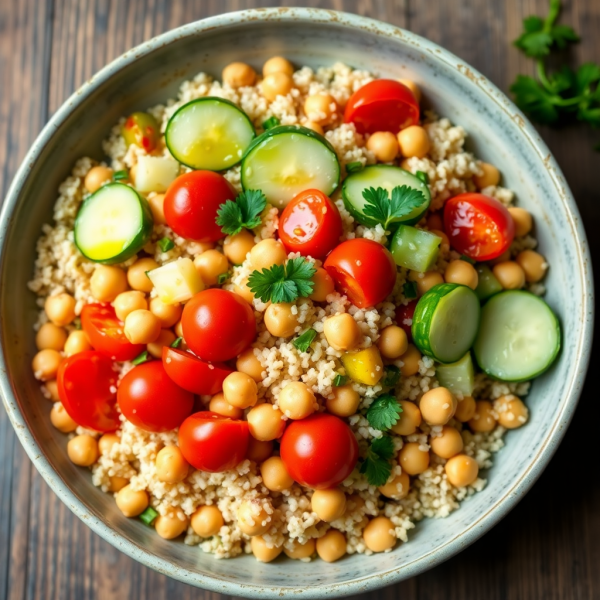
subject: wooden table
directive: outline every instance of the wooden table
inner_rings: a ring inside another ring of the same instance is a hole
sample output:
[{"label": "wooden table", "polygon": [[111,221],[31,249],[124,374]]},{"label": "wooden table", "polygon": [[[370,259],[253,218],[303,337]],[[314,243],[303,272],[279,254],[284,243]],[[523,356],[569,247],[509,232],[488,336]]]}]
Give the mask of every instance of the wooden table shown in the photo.
[{"label": "wooden table", "polygon": [[[398,598],[426,600],[600,599],[600,470],[595,459],[599,448],[596,415],[599,399],[589,383],[567,436],[548,469],[524,500],[501,524],[460,555],[429,572],[391,588],[367,595],[371,598]],[[168,29],[221,12],[278,4],[273,0],[0,0],[0,188],[5,192],[18,165],[46,121],[81,83],[122,52]],[[53,495],[25,455],[3,411],[0,411],[0,600],[44,599],[107,600],[176,598],[224,600],[223,596],[193,589],[139,565],[96,536]],[[333,0],[293,1],[279,3],[345,10],[386,21],[428,37],[472,64],[505,91],[518,73],[531,73],[534,64],[510,45],[520,32],[522,18],[531,14],[546,14],[547,0]],[[594,255],[600,258],[600,202],[599,185],[600,155],[591,148],[600,138],[582,125],[562,130],[542,130],[578,201]],[[572,61],[600,61],[600,0],[570,0],[565,3],[562,20],[574,26],[584,40],[572,50]]]}]

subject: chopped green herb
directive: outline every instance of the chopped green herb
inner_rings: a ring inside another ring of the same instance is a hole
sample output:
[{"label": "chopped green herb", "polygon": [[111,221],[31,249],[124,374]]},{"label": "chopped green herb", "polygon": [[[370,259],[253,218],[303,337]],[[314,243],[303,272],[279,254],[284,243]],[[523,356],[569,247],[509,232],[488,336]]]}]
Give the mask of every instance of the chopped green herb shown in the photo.
[{"label": "chopped green herb", "polygon": [[129,178],[129,174],[127,170],[118,170],[120,171],[116,171],[113,175],[113,181],[119,181],[126,180]]},{"label": "chopped green herb", "polygon": [[166,237],[164,237],[157,242],[162,251],[163,252],[167,252],[172,249],[173,249],[175,245],[173,241],[170,239]]},{"label": "chopped green herb", "polygon": [[394,388],[400,380],[400,370],[394,365],[387,365],[384,369],[384,375],[381,382],[384,387]]},{"label": "chopped green herb", "polygon": [[366,457],[360,467],[360,473],[365,474],[370,485],[377,486],[381,486],[386,483],[391,473],[391,467],[390,460],[393,454],[394,446],[392,438],[386,435],[376,438],[372,441]]},{"label": "chopped green herb", "polygon": [[339,387],[346,384],[348,380],[348,377],[344,375],[338,374],[337,374],[335,378],[333,383],[334,387]]},{"label": "chopped green herb", "polygon": [[312,328],[305,331],[292,342],[294,346],[301,352],[307,352],[309,349],[311,344],[314,340],[317,334],[318,333]]},{"label": "chopped green herb", "polygon": [[373,218],[383,225],[384,229],[388,229],[389,224],[393,221],[401,218],[409,214],[416,208],[426,202],[426,198],[422,192],[406,185],[393,187],[391,194],[391,200],[388,191],[380,187],[376,188],[370,187],[364,190],[362,194],[366,202],[363,211],[366,216]]},{"label": "chopped green herb", "polygon": [[183,337],[177,337],[170,346],[172,348],[178,348],[180,347],[182,342],[183,342]]},{"label": "chopped green herb", "polygon": [[351,162],[346,165],[346,169],[347,173],[354,173],[359,171],[363,169],[364,167],[363,163],[360,161],[353,161],[355,162]]},{"label": "chopped green herb", "polygon": [[223,233],[230,235],[234,235],[240,232],[244,228],[251,229],[256,227],[261,224],[261,219],[260,215],[266,206],[266,198],[261,190],[246,190],[240,193],[234,201],[228,200],[223,204],[221,204],[217,212],[216,224],[221,226]]},{"label": "chopped green herb", "polygon": [[427,173],[419,170],[414,175],[424,183],[427,184],[429,183],[429,178]]},{"label": "chopped green herb", "polygon": [[280,125],[280,120],[276,117],[275,116],[271,116],[271,117],[262,123],[264,130],[268,130],[269,129],[277,126]]},{"label": "chopped green herb", "polygon": [[460,261],[461,260],[468,263],[472,265],[473,265],[477,262],[475,260],[465,255],[461,255],[460,257]]},{"label": "chopped green herb", "polygon": [[312,278],[316,271],[314,264],[301,257],[297,257],[289,260],[285,265],[274,265],[268,269],[260,271],[253,271],[248,278],[248,286],[255,296],[265,302],[270,301],[274,303],[293,302],[299,297],[307,297],[312,293],[314,286]]},{"label": "chopped green herb", "polygon": [[130,362],[135,365],[139,365],[146,362],[150,359],[148,351],[144,351],[134,359]]},{"label": "chopped green herb", "polygon": [[78,317],[76,317],[73,323],[74,323],[75,327],[77,330],[81,330],[82,328],[81,319]]},{"label": "chopped green herb", "polygon": [[408,299],[413,299],[417,297],[417,286],[416,282],[412,281],[407,281],[403,286],[403,292],[404,296]]},{"label": "chopped green herb", "polygon": [[218,275],[217,280],[218,285],[222,285],[229,277],[229,272],[225,272]]},{"label": "chopped green herb", "polygon": [[152,508],[153,507],[149,507],[141,513],[139,517],[146,525],[151,526],[158,515],[157,511]]},{"label": "chopped green herb", "polygon": [[371,426],[381,431],[386,431],[396,424],[402,409],[397,399],[392,394],[384,394],[376,398],[367,411],[366,418]]}]

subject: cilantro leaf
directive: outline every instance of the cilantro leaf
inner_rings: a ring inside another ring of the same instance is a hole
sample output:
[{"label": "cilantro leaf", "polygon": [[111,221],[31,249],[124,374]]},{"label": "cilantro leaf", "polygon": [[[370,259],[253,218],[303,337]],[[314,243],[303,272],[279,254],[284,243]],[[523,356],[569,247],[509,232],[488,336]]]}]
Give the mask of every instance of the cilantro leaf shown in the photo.
[{"label": "cilantro leaf", "polygon": [[387,436],[382,436],[382,437],[374,439],[371,444],[371,450],[376,453],[383,459],[388,460],[392,458],[394,449],[393,441],[391,437]]},{"label": "cilantro leaf", "polygon": [[544,21],[540,18],[535,16],[531,16],[523,20],[524,32],[520,37],[515,40],[514,45],[522,51],[528,56],[534,58],[541,58],[549,54],[551,46],[553,42],[553,37],[549,32],[544,30]]},{"label": "cilantro leaf", "polygon": [[384,375],[381,382],[384,387],[388,387],[393,388],[396,386],[400,379],[401,374],[399,369],[394,365],[387,365],[384,369]]},{"label": "cilantro leaf", "polygon": [[371,187],[364,189],[362,195],[366,202],[363,209],[365,215],[374,219],[383,225],[384,229],[388,229],[389,224],[396,221],[409,214],[416,208],[427,202],[424,194],[419,190],[405,185],[393,187],[391,194],[391,200],[389,193],[384,189],[380,187],[376,188]]},{"label": "cilantro leaf", "polygon": [[312,328],[305,331],[292,342],[295,348],[304,353],[308,351],[317,334],[317,332]]},{"label": "cilantro leaf", "polygon": [[381,431],[387,431],[398,422],[399,416],[402,411],[402,409],[396,398],[389,394],[385,394],[378,397],[371,405],[367,411],[366,418],[371,426]]},{"label": "cilantro leaf", "polygon": [[266,198],[261,190],[246,190],[238,195],[235,201],[229,200],[219,206],[217,213],[216,224],[221,226],[223,233],[230,235],[234,235],[240,232],[243,228],[252,229],[260,225],[261,221],[260,216],[266,206]]},{"label": "cilantro leaf", "polygon": [[253,271],[248,278],[248,286],[255,296],[265,302],[272,301],[273,303],[294,302],[299,296],[306,297],[312,293],[314,286],[312,278],[316,271],[315,265],[301,257],[290,259],[285,265],[274,265],[268,269],[260,271]]},{"label": "cilantro leaf", "polygon": [[133,365],[139,365],[151,360],[148,351],[144,351],[131,361]]},{"label": "cilantro leaf", "polygon": [[564,25],[555,25],[551,28],[550,32],[553,42],[557,48],[562,49],[566,48],[569,43],[574,43],[580,41],[580,37],[576,33],[570,26]]},{"label": "cilantro leaf", "polygon": [[180,347],[182,342],[183,342],[183,337],[179,336],[181,337],[177,337],[170,346],[172,348],[178,348]]},{"label": "cilantro leaf", "polygon": [[174,243],[171,239],[167,237],[164,237],[157,242],[162,251],[163,252],[167,252],[173,248],[174,248],[175,244]]},{"label": "cilantro leaf", "polygon": [[352,173],[357,172],[363,169],[364,167],[363,163],[360,161],[356,161],[346,164],[346,170],[348,174]]},{"label": "cilantro leaf", "polygon": [[600,81],[600,66],[594,63],[583,63],[578,69],[574,76],[574,83],[577,93],[581,94],[589,90],[590,86]]},{"label": "cilantro leaf", "polygon": [[382,224],[387,222],[390,216],[390,201],[388,192],[384,189],[380,187],[376,188],[370,187],[363,190],[362,195],[366,202],[363,211],[365,215],[373,218]]},{"label": "cilantro leaf", "polygon": [[515,102],[523,111],[529,114],[535,120],[544,124],[552,124],[557,122],[559,118],[559,114],[557,109],[553,102],[551,93],[543,87],[540,83],[530,76],[518,75],[516,80],[510,88],[510,90],[515,96]]},{"label": "cilantro leaf", "polygon": [[348,378],[344,375],[337,373],[333,383],[334,387],[339,387],[347,383]]},{"label": "cilantro leaf", "polygon": [[366,457],[360,467],[360,473],[365,474],[370,485],[377,486],[383,486],[387,481],[391,473],[391,465],[389,461],[392,457],[394,448],[392,439],[388,436],[381,436],[383,437],[373,439]]},{"label": "cilantro leaf", "polygon": [[416,282],[412,281],[406,281],[403,286],[403,292],[404,296],[408,299],[413,299],[417,297],[417,286]]},{"label": "cilantro leaf", "polygon": [[222,273],[217,276],[217,284],[220,285],[221,285],[229,278],[230,274],[228,271]]}]

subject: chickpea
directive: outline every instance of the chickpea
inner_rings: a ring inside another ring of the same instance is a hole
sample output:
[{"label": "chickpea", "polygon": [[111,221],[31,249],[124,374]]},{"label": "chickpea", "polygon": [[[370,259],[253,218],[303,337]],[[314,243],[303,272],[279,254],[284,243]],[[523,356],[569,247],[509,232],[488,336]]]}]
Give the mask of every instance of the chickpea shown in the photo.
[{"label": "chickpea", "polygon": [[161,323],[158,317],[148,310],[142,309],[137,309],[129,314],[126,318],[124,324],[124,333],[128,340],[133,344],[148,344],[153,342],[157,339],[161,332]]},{"label": "chickpea", "polygon": [[399,146],[397,138],[393,133],[385,131],[373,133],[369,138],[366,145],[368,150],[370,150],[374,154],[377,161],[386,163],[394,161],[399,152]]},{"label": "chickpea", "polygon": [[420,158],[424,158],[430,150],[430,141],[427,132],[424,128],[417,125],[412,125],[400,131],[397,136],[401,155],[407,158],[415,157]]},{"label": "chickpea", "polygon": [[251,538],[251,550],[256,559],[261,562],[268,563],[277,558],[283,550],[283,546],[269,546],[262,536],[255,536]]},{"label": "chickpea", "polygon": [[251,435],[256,439],[260,441],[269,441],[277,439],[282,435],[285,427],[285,422],[283,419],[283,413],[278,409],[274,408],[271,404],[266,403],[253,407],[247,415],[247,420]]},{"label": "chickpea", "polygon": [[405,354],[408,349],[408,340],[406,332],[402,328],[395,325],[390,325],[382,330],[377,344],[382,356],[389,359],[396,359]]},{"label": "chickpea", "polygon": [[111,302],[115,300],[118,295],[127,290],[127,278],[125,272],[120,268],[116,266],[99,265],[92,275],[90,281],[91,292],[95,299],[101,302]]},{"label": "chickpea", "polygon": [[454,415],[457,405],[456,399],[448,389],[444,387],[437,387],[426,392],[421,398],[419,407],[423,418],[429,425],[445,425]]},{"label": "chickpea", "polygon": [[432,451],[438,456],[442,458],[448,459],[462,452],[464,446],[462,437],[460,433],[455,427],[445,426],[442,429],[441,434],[431,437],[430,444]]},{"label": "chickpea", "polygon": [[112,433],[108,433],[101,436],[98,443],[100,454],[105,455],[110,453],[114,445],[120,443],[120,438],[116,434]]},{"label": "chickpea", "polygon": [[498,186],[500,179],[500,172],[496,167],[488,163],[483,162],[479,164],[482,174],[474,176],[473,180],[475,184],[480,190],[492,186]]},{"label": "chickpea", "polygon": [[178,446],[164,446],[158,453],[156,457],[156,475],[159,480],[166,483],[178,483],[182,481],[187,477],[189,470],[189,465]]},{"label": "chickpea", "polygon": [[412,270],[409,275],[409,279],[416,282],[418,294],[423,295],[433,287],[444,282],[442,275],[438,272],[432,271],[424,273],[418,273]]},{"label": "chickpea", "polygon": [[296,420],[304,419],[314,412],[318,407],[315,396],[311,389],[305,384],[299,381],[288,383],[280,392],[278,398],[279,407],[285,415],[291,419]]},{"label": "chickpea", "polygon": [[455,413],[454,418],[463,423],[468,421],[472,419],[476,411],[476,404],[474,399],[470,396],[465,396],[462,400],[458,400],[457,407]]},{"label": "chickpea", "polygon": [[263,483],[268,490],[278,492],[291,488],[294,482],[292,478],[289,474],[282,459],[277,456],[272,456],[263,462],[260,468],[261,475],[263,479]]},{"label": "chickpea", "polygon": [[148,507],[149,503],[148,494],[143,490],[133,490],[130,483],[116,493],[116,502],[117,506],[125,516],[129,518],[139,516]]},{"label": "chickpea", "polygon": [[281,72],[274,72],[276,73],[271,73],[265,77],[261,83],[261,90],[264,97],[271,102],[275,100],[279,95],[284,96],[290,92],[294,86],[294,82],[292,77],[289,74]]},{"label": "chickpea", "polygon": [[57,402],[52,408],[50,414],[50,421],[54,427],[63,433],[69,433],[75,431],[77,424],[68,414],[61,403]]},{"label": "chickpea", "polygon": [[272,336],[279,337],[291,337],[295,332],[299,324],[298,322],[297,307],[290,303],[277,303],[270,304],[264,314],[264,322],[267,329]]},{"label": "chickpea", "polygon": [[441,238],[440,249],[441,254],[447,254],[450,249],[449,237],[441,230],[433,229],[429,231]]},{"label": "chickpea", "polygon": [[294,68],[291,62],[283,57],[278,56],[274,56],[266,61],[263,66],[262,72],[264,77],[274,73],[280,72],[285,73],[290,76],[294,74]]},{"label": "chickpea", "polygon": [[171,330],[167,329],[160,329],[158,337],[152,342],[147,344],[147,350],[152,357],[157,358],[162,358],[162,349],[166,346],[170,346],[174,342],[176,338],[174,334]]},{"label": "chickpea", "polygon": [[410,475],[417,475],[423,473],[429,466],[429,461],[430,459],[429,452],[421,449],[419,443],[415,442],[409,442],[403,446],[399,454],[399,463],[403,471]]},{"label": "chickpea", "polygon": [[187,530],[188,524],[188,518],[181,519],[177,514],[172,514],[170,515],[160,515],[155,519],[154,524],[156,532],[161,538],[169,540],[174,539],[178,537]]},{"label": "chickpea", "polygon": [[229,374],[223,382],[223,394],[225,399],[231,406],[242,409],[248,408],[256,404],[258,397],[258,390],[257,385],[254,379],[245,373],[236,371]]},{"label": "chickpea", "polygon": [[235,419],[240,419],[243,415],[243,409],[235,407],[228,403],[222,393],[218,393],[211,398],[209,405],[209,410],[212,412]]},{"label": "chickpea", "polygon": [[247,277],[240,285],[234,284],[234,292],[241,296],[247,303],[252,305],[254,298],[254,294],[249,288],[247,284]]},{"label": "chickpea", "polygon": [[311,499],[311,507],[313,512],[324,522],[331,522],[340,518],[344,515],[346,508],[346,497],[343,491],[337,488],[315,490]]},{"label": "chickpea", "polygon": [[249,437],[248,448],[246,454],[246,458],[257,463],[261,463],[272,455],[274,446],[273,441],[260,441],[251,436]]},{"label": "chickpea", "polygon": [[493,412],[493,407],[490,401],[484,400],[480,400],[476,402],[476,408],[475,413],[468,423],[470,428],[475,432],[488,432],[493,430],[496,425],[496,418]]},{"label": "chickpea", "polygon": [[402,409],[402,411],[396,424],[391,427],[391,431],[398,435],[406,436],[411,435],[416,432],[422,421],[421,411],[415,403],[405,400],[400,400],[399,403]]},{"label": "chickpea", "polygon": [[460,259],[451,261],[447,266],[444,276],[446,282],[460,284],[467,286],[474,290],[478,284],[478,274],[473,265]]},{"label": "chickpea", "polygon": [[507,261],[510,261],[511,257],[510,254],[510,250],[508,249],[503,253],[499,256],[489,261],[488,262],[490,266],[494,266],[498,264],[503,263]]},{"label": "chickpea", "polygon": [[257,382],[262,381],[264,369],[260,361],[255,354],[253,348],[248,348],[238,356],[236,363],[236,369],[241,372],[246,374],[253,378]]},{"label": "chickpea", "polygon": [[210,505],[206,505],[198,508],[191,517],[190,523],[192,528],[197,535],[204,538],[211,537],[218,534],[221,528],[224,524],[224,520],[221,512],[216,506]]},{"label": "chickpea", "polygon": [[150,302],[149,308],[151,313],[155,315],[160,321],[161,328],[169,328],[174,326],[181,319],[182,311],[181,305],[177,304],[165,304],[158,298],[153,298]]},{"label": "chickpea", "polygon": [[51,401],[56,402],[60,400],[58,392],[58,388],[56,380],[51,380],[46,382],[45,383],[45,387]]},{"label": "chickpea", "polygon": [[475,459],[464,454],[459,454],[449,459],[445,466],[445,471],[449,482],[456,487],[464,487],[472,484],[477,479],[479,468]]},{"label": "chickpea", "polygon": [[283,550],[286,555],[290,558],[299,560],[312,557],[316,550],[316,545],[315,540],[312,538],[303,544],[301,544],[295,540],[290,540],[284,545]]},{"label": "chickpea", "polygon": [[418,373],[419,371],[419,367],[422,356],[418,349],[413,344],[409,344],[406,353],[401,356],[400,359],[403,364],[400,368],[401,375],[404,377],[409,377]]},{"label": "chickpea", "polygon": [[508,210],[513,220],[515,228],[515,237],[522,237],[530,233],[533,225],[532,215],[527,210],[520,207],[509,207]]},{"label": "chickpea", "polygon": [[272,519],[270,515],[273,511],[269,500],[255,498],[242,502],[237,512],[237,519],[238,525],[242,532],[248,536],[263,535],[269,530],[272,524]]},{"label": "chickpea", "polygon": [[414,81],[407,79],[402,78],[397,80],[404,85],[409,88],[416,100],[418,104],[421,99],[421,91],[417,84]]},{"label": "chickpea", "polygon": [[393,548],[396,543],[395,527],[391,520],[383,516],[379,516],[369,521],[363,532],[363,539],[368,549],[374,552],[382,552]]},{"label": "chickpea", "polygon": [[522,426],[527,422],[529,415],[529,411],[521,399],[513,395],[499,397],[494,403],[494,409],[498,416],[498,423],[503,427],[510,429],[514,429]]},{"label": "chickpea", "polygon": [[67,333],[63,328],[51,323],[45,323],[40,328],[36,335],[36,345],[39,350],[50,349],[59,351],[63,350],[67,337]]},{"label": "chickpea", "polygon": [[65,354],[67,357],[87,350],[91,350],[92,348],[87,335],[83,330],[75,330],[70,333],[65,344],[64,349]]},{"label": "chickpea", "polygon": [[125,321],[126,317],[133,311],[142,309],[147,311],[148,307],[148,304],[144,293],[139,291],[128,291],[119,294],[114,300],[113,305],[116,315],[121,321]]},{"label": "chickpea", "polygon": [[153,284],[145,273],[159,267],[158,263],[153,258],[141,258],[128,268],[127,275],[127,281],[132,289],[148,293],[153,289]]},{"label": "chickpea", "polygon": [[55,350],[49,349],[45,349],[38,352],[34,357],[32,363],[32,368],[35,378],[41,381],[47,381],[55,379],[60,364],[62,360],[60,353]]},{"label": "chickpea", "polygon": [[304,104],[304,111],[310,121],[317,123],[322,126],[331,124],[337,118],[338,108],[336,101],[330,94],[324,93],[313,94],[306,97]]},{"label": "chickpea", "polygon": [[324,130],[322,126],[318,123],[311,121],[306,121],[303,126],[318,133],[321,135],[324,135]]},{"label": "chickpea", "polygon": [[335,349],[341,351],[354,349],[359,345],[362,336],[360,328],[354,318],[349,313],[343,313],[327,318],[324,324],[324,333],[328,343]]},{"label": "chickpea", "polygon": [[76,303],[75,299],[70,295],[66,293],[60,293],[60,294],[48,297],[45,302],[45,312],[49,319],[54,325],[61,326],[65,326],[71,323],[76,317],[75,309]]},{"label": "chickpea", "polygon": [[348,417],[356,413],[357,410],[360,403],[360,395],[353,389],[352,385],[348,384],[342,386],[334,387],[332,391],[333,397],[326,400],[326,408],[330,413],[340,417]]},{"label": "chickpea", "polygon": [[544,277],[548,268],[548,265],[544,257],[540,254],[532,250],[525,250],[517,254],[516,261],[524,271],[526,281],[530,283],[537,283]]},{"label": "chickpea", "polygon": [[343,533],[334,529],[329,529],[322,537],[317,539],[316,544],[316,549],[317,553],[321,559],[329,563],[336,561],[346,554],[346,539]]},{"label": "chickpea", "polygon": [[332,294],[335,288],[333,280],[324,268],[318,267],[312,278],[314,284],[313,291],[309,296],[310,299],[316,302],[325,302],[328,295]]},{"label": "chickpea", "polygon": [[164,212],[164,206],[165,194],[159,194],[157,193],[148,198],[148,202],[152,213],[153,219],[155,224],[166,224],[166,220]]},{"label": "chickpea", "polygon": [[250,252],[250,261],[254,270],[260,270],[267,269],[274,265],[283,265],[287,257],[287,253],[283,245],[280,241],[273,239],[265,239],[253,246]]},{"label": "chickpea", "polygon": [[493,268],[493,274],[505,290],[518,289],[523,287],[525,283],[525,272],[518,262],[511,261],[507,261],[495,265]]},{"label": "chickpea", "polygon": [[443,233],[444,225],[442,217],[440,212],[431,212],[427,218],[426,224],[428,229],[431,231],[434,230],[439,231]]},{"label": "chickpea", "polygon": [[247,254],[251,251],[255,244],[254,241],[254,237],[248,230],[244,229],[233,236],[229,236],[224,240],[223,251],[228,260],[235,265],[241,264],[245,261]]},{"label": "chickpea", "polygon": [[118,476],[111,476],[109,479],[109,485],[108,487],[110,492],[115,493],[119,492],[123,488],[129,483],[129,480],[126,478]]},{"label": "chickpea", "polygon": [[256,73],[250,65],[242,62],[232,62],[223,69],[222,76],[223,82],[236,89],[241,87],[245,87],[254,85],[256,78]]},{"label": "chickpea", "polygon": [[219,251],[214,249],[210,249],[195,257],[194,264],[201,278],[206,286],[216,285],[218,282],[218,277],[229,270],[229,262],[224,254]]},{"label": "chickpea", "polygon": [[89,170],[84,179],[84,186],[88,192],[93,193],[99,189],[102,185],[111,181],[112,179],[113,173],[112,169],[102,165],[93,167]]},{"label": "chickpea", "polygon": [[93,437],[87,434],[83,434],[76,436],[70,440],[67,445],[67,453],[70,460],[76,465],[85,467],[90,466],[96,462],[99,456],[98,443]]},{"label": "chickpea", "polygon": [[183,338],[183,331],[182,326],[182,322],[181,320],[175,325],[174,330],[176,336],[179,337]]},{"label": "chickpea", "polygon": [[401,474],[395,476],[384,485],[378,488],[381,494],[389,498],[397,500],[401,499],[407,496],[410,488],[410,479],[407,473],[403,472]]}]

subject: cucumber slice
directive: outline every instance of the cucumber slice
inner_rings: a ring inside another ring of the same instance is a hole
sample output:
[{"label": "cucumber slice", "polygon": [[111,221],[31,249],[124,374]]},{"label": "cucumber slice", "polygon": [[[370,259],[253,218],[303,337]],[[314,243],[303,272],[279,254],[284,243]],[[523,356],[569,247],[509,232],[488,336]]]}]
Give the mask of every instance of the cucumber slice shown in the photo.
[{"label": "cucumber slice", "polygon": [[514,382],[529,380],[546,371],[557,357],[561,342],[560,326],[557,317],[543,299],[526,291],[513,290],[500,293],[492,297],[482,309],[481,325],[474,347],[475,357],[481,369],[489,375],[500,380]]},{"label": "cucumber slice", "polygon": [[103,186],[84,201],[77,215],[74,228],[74,241],[81,253],[90,260],[106,264],[113,264],[122,262],[134,255],[149,241],[153,227],[152,213],[148,204],[131,186],[116,182]]},{"label": "cucumber slice", "polygon": [[487,299],[503,290],[502,286],[494,275],[490,267],[484,264],[480,264],[475,266],[478,276],[478,284],[475,290],[476,294],[481,301],[487,300]]},{"label": "cucumber slice", "polygon": [[228,169],[239,162],[255,136],[255,130],[248,116],[233,103],[225,99],[213,97],[204,97],[190,102],[179,108],[170,118],[165,133],[165,142],[173,157],[181,163],[193,169],[202,169],[216,171]]},{"label": "cucumber slice", "polygon": [[434,265],[437,260],[442,239],[438,236],[430,232],[405,225],[400,225],[394,235],[390,246],[390,250],[396,264],[409,269],[423,273],[427,271]]},{"label": "cucumber slice", "polygon": [[253,141],[242,160],[241,181],[244,190],[257,189],[262,191],[270,203],[280,208],[285,207],[292,198],[302,191],[309,189],[317,189],[329,196],[338,187],[340,175],[340,166],[334,149],[324,137],[313,131],[303,127],[291,126],[277,126],[266,131]]},{"label": "cucumber slice", "polygon": [[455,393],[460,393],[464,396],[471,396],[474,388],[474,368],[470,352],[467,352],[460,360],[454,363],[445,365],[439,365],[436,369],[436,375],[440,385],[447,388]]},{"label": "cucumber slice", "polygon": [[363,191],[370,187],[376,188],[380,187],[388,191],[391,197],[391,192],[394,187],[405,185],[422,192],[425,201],[409,214],[391,223],[402,223],[410,225],[418,222],[429,206],[431,198],[429,188],[424,182],[414,175],[407,171],[398,167],[389,165],[375,165],[370,166],[350,175],[345,179],[342,189],[342,196],[347,209],[357,221],[364,225],[371,227],[377,225],[378,221],[363,214],[365,200],[363,196]]},{"label": "cucumber slice", "polygon": [[457,284],[446,283],[436,285],[424,294],[417,304],[413,318],[412,330],[413,340],[422,353],[427,355],[442,363],[453,363],[461,359],[474,343],[479,326],[480,312],[480,304],[476,295],[469,287]]}]

